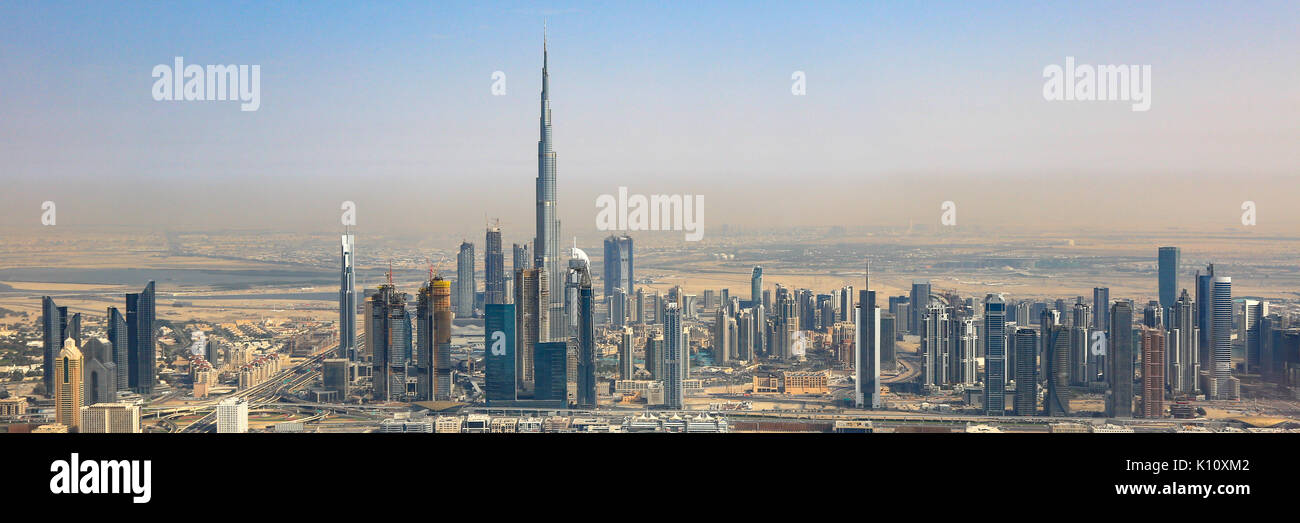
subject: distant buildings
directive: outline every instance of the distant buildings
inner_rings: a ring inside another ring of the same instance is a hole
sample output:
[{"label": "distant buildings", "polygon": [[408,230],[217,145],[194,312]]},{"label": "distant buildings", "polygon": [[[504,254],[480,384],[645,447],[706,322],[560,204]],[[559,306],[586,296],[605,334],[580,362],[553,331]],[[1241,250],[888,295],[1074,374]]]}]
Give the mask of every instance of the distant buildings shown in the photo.
[{"label": "distant buildings", "polygon": [[614,296],[615,289],[621,289],[625,295],[631,295],[635,288],[633,249],[633,239],[626,235],[619,236],[611,235],[604,240],[604,257],[603,261],[604,271],[604,297]]},{"label": "distant buildings", "polygon": [[1232,349],[1233,307],[1231,291],[1231,277],[1215,276],[1210,280],[1210,294],[1211,314],[1210,323],[1211,357],[1209,397],[1213,399],[1237,399],[1229,385],[1232,367],[1231,355]]},{"label": "distant buildings", "polygon": [[55,362],[67,339],[72,338],[76,344],[80,345],[80,313],[69,316],[67,307],[58,307],[50,296],[43,296],[42,300],[43,350],[43,376],[46,397],[53,397],[58,381],[54,372]]},{"label": "distant buildings", "polygon": [[682,319],[683,313],[676,303],[669,303],[665,307],[663,350],[663,366],[661,379],[664,383],[665,401],[665,407],[671,409],[684,409],[684,382],[686,375],[689,355],[689,351],[683,331]]},{"label": "distant buildings", "polygon": [[1047,375],[1047,392],[1044,403],[1044,414],[1048,416],[1067,416],[1070,412],[1069,402],[1070,362],[1071,349],[1070,342],[1070,327],[1063,325],[1054,325],[1045,331],[1044,336],[1045,360],[1044,365],[1044,371]]},{"label": "distant buildings", "polygon": [[356,362],[358,358],[356,347],[357,333],[356,319],[357,315],[357,309],[355,275],[355,236],[348,231],[341,236],[341,278],[339,296],[339,334],[338,357]]},{"label": "distant buildings", "polygon": [[83,364],[83,357],[74,338],[69,337],[63,342],[63,347],[56,356],[53,367],[54,380],[55,418],[56,423],[64,425],[74,431],[79,427],[81,409],[84,405]]},{"label": "distant buildings", "polygon": [[474,317],[476,284],[475,283],[475,260],[474,245],[469,242],[462,242],[459,249],[457,269],[457,296],[456,315],[465,318]]},{"label": "distant buildings", "polygon": [[986,376],[984,398],[985,415],[1000,416],[1005,415],[1006,363],[1006,303],[1003,297],[997,294],[987,294],[984,304],[984,336]]},{"label": "distant buildings", "polygon": [[1174,307],[1177,298],[1178,286],[1178,274],[1180,266],[1181,256],[1179,247],[1159,247],[1158,252],[1158,269],[1159,303],[1162,308],[1167,309]]},{"label": "distant buildings", "polygon": [[485,398],[488,405],[501,402],[515,402],[518,398],[516,368],[516,358],[517,342],[515,334],[516,322],[515,314],[516,306],[512,304],[487,304],[485,311],[484,347],[485,357]]},{"label": "distant buildings", "polygon": [[1133,312],[1131,303],[1124,301],[1118,301],[1111,307],[1108,337],[1108,357],[1109,369],[1107,373],[1110,387],[1107,397],[1107,416],[1112,417],[1132,417],[1134,371],[1133,366],[1134,359],[1132,321]]},{"label": "distant buildings", "polygon": [[157,356],[155,282],[149,281],[141,293],[126,294],[126,317],[129,351],[128,356],[129,388],[142,395],[152,394],[156,381],[156,360]]},{"label": "distant buildings", "polygon": [[1142,417],[1147,418],[1158,418],[1165,417],[1165,403],[1164,399],[1166,362],[1165,357],[1165,335],[1163,330],[1158,329],[1144,328],[1141,333],[1142,367]]},{"label": "distant buildings", "polygon": [[485,241],[485,279],[484,304],[507,304],[506,282],[502,247],[501,228],[499,224],[487,226]]},{"label": "distant buildings", "polygon": [[1029,328],[1020,328],[1016,331],[1015,340],[1016,362],[1015,374],[1016,382],[1015,411],[1017,416],[1033,416],[1037,414],[1038,391],[1037,348],[1038,338],[1037,331]]}]

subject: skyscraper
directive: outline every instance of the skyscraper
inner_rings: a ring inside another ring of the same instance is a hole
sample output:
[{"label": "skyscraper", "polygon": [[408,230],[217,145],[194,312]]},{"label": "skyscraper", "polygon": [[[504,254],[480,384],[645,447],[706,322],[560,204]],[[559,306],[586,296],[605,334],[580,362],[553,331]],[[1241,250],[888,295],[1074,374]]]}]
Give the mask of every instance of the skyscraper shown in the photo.
[{"label": "skyscraper", "polygon": [[597,400],[595,372],[597,363],[595,349],[595,313],[593,289],[589,270],[586,266],[570,269],[576,273],[580,283],[578,289],[578,328],[577,337],[578,347],[577,404],[579,408],[593,409],[597,407]]},{"label": "skyscraper", "polygon": [[913,281],[912,284],[910,298],[909,302],[911,306],[909,310],[911,316],[908,320],[908,332],[915,334],[923,334],[922,320],[927,313],[928,304],[930,303],[931,285],[927,279],[922,281]]},{"label": "skyscraper", "polygon": [[604,297],[612,296],[615,289],[622,289],[625,294],[630,295],[634,292],[633,239],[626,235],[621,236],[611,235],[604,240]]},{"label": "skyscraper", "polygon": [[1110,390],[1107,396],[1107,416],[1121,418],[1132,417],[1133,393],[1133,359],[1132,306],[1130,302],[1120,300],[1111,307],[1110,318],[1110,327],[1108,333],[1108,380],[1110,384]]},{"label": "skyscraper", "polygon": [[536,237],[533,244],[534,266],[547,272],[546,280],[549,285],[547,308],[551,317],[550,330],[546,338],[559,340],[565,338],[565,323],[557,312],[563,310],[564,288],[564,273],[561,266],[560,253],[560,223],[558,216],[556,165],[556,155],[552,146],[552,124],[549,92],[548,51],[544,37],[544,58],[542,72],[540,131],[538,146],[538,174],[536,180]]},{"label": "skyscraper", "polygon": [[1216,276],[1211,279],[1211,296],[1212,314],[1210,324],[1212,349],[1210,370],[1212,384],[1210,394],[1213,399],[1236,399],[1231,396],[1228,386],[1228,381],[1231,376],[1232,364],[1231,360],[1233,315],[1233,304],[1231,294],[1231,277]]},{"label": "skyscraper", "polygon": [[876,293],[869,289],[869,264],[864,288],[860,292],[856,314],[855,351],[856,358],[855,367],[855,378],[858,390],[856,392],[856,405],[861,408],[879,409],[883,407],[880,391],[881,386],[880,377],[881,362],[880,345],[880,310],[876,303]]},{"label": "skyscraper", "polygon": [[1141,335],[1142,362],[1143,366],[1142,381],[1142,413],[1144,418],[1157,418],[1164,417],[1165,409],[1164,405],[1165,373],[1166,366],[1164,349],[1166,345],[1164,331],[1160,329],[1144,328]]},{"label": "skyscraper", "polygon": [[[1212,315],[1213,306],[1212,299],[1212,282],[1214,275],[1214,264],[1208,264],[1203,275],[1199,270],[1196,274],[1195,304],[1197,308],[1196,323],[1198,330],[1198,344],[1199,360],[1203,369],[1213,375],[1213,366]],[[1210,391],[1203,388],[1202,392],[1208,395]]]},{"label": "skyscraper", "polygon": [[985,363],[986,373],[984,398],[986,415],[1000,416],[1005,414],[1006,360],[1006,303],[1002,295],[988,294],[985,299],[984,308],[984,327]]},{"label": "skyscraper", "polygon": [[516,306],[512,304],[496,304],[490,303],[485,305],[485,398],[488,405],[498,402],[513,402],[517,400],[515,314]]},{"label": "skyscraper", "polygon": [[341,281],[339,295],[339,334],[338,357],[355,361],[357,357],[356,350],[357,327],[356,323],[357,309],[355,282],[355,239],[353,233],[345,232],[341,237]]},{"label": "skyscraper", "polygon": [[1158,269],[1159,303],[1162,308],[1167,309],[1174,307],[1177,298],[1178,284],[1178,273],[1180,265],[1181,256],[1179,247],[1159,247],[1158,252]]},{"label": "skyscraper", "polygon": [[457,260],[457,300],[456,315],[465,318],[470,318],[474,316],[476,287],[474,274],[475,268],[475,258],[474,245],[470,242],[461,242]]},{"label": "skyscraper", "polygon": [[549,339],[549,286],[545,269],[519,269],[515,271],[514,301],[516,306],[516,334],[518,338],[516,358],[516,370],[520,388],[526,396],[533,392],[535,381],[534,363],[538,360],[535,354],[536,345]]},{"label": "skyscraper", "polygon": [[484,304],[502,304],[506,303],[504,260],[502,248],[501,229],[500,224],[494,224],[487,227],[485,242],[485,285]]},{"label": "skyscraper", "polygon": [[755,266],[752,271],[751,280],[751,307],[757,308],[763,304],[762,300],[763,288],[763,268],[760,266]]},{"label": "skyscraper", "polygon": [[404,384],[402,390],[393,390],[394,377],[401,375],[393,373],[395,368],[403,373],[407,362],[404,341],[409,334],[408,316],[406,312],[406,294],[398,293],[393,284],[382,284],[373,295],[367,297],[366,306],[366,347],[371,357],[373,398],[378,401],[387,401],[405,395]]},{"label": "skyscraper", "polygon": [[64,340],[63,347],[56,356],[53,368],[55,383],[53,396],[55,400],[55,422],[67,426],[69,430],[76,430],[80,424],[80,416],[81,408],[84,404],[83,367],[82,355],[75,340],[70,337]]},{"label": "skyscraper", "polygon": [[128,344],[130,348],[128,355],[129,379],[129,387],[138,394],[147,395],[152,394],[155,383],[156,370],[155,293],[155,283],[150,280],[141,293],[126,294],[126,320],[128,331]]},{"label": "skyscraper", "polygon": [[[125,318],[116,307],[108,307],[106,313],[106,333],[109,341],[112,345],[112,357],[116,367],[115,377],[117,381],[116,390],[123,391],[129,389],[129,354],[130,350],[127,324]],[[215,361],[209,362],[215,365]]]},{"label": "skyscraper", "polygon": [[984,415],[999,416],[1006,414],[1006,303],[1001,294],[989,294],[984,299]]},{"label": "skyscraper", "polygon": [[1047,394],[1045,400],[1044,414],[1048,416],[1069,416],[1069,388],[1071,360],[1070,334],[1071,328],[1064,325],[1054,325],[1045,331],[1045,356],[1044,371],[1047,375]]},{"label": "skyscraper", "polygon": [[1199,390],[1199,377],[1201,366],[1199,357],[1197,329],[1195,323],[1196,306],[1185,288],[1171,311],[1169,337],[1167,344],[1169,350],[1165,356],[1170,361],[1168,383],[1175,396],[1189,396],[1197,394]]},{"label": "skyscraper", "polygon": [[730,354],[729,350],[732,342],[730,335],[729,325],[729,321],[734,321],[728,316],[725,307],[718,307],[715,313],[713,328],[713,339],[712,341],[713,361],[715,365],[726,365],[730,360]]},{"label": "skyscraper", "polygon": [[55,361],[63,347],[66,339],[67,321],[67,307],[58,307],[50,296],[43,296],[42,303],[43,378],[47,397],[53,397],[55,393],[56,378],[55,367]]},{"label": "skyscraper", "polygon": [[620,332],[618,351],[619,351],[619,380],[630,380],[635,376],[634,353],[634,330],[630,327],[624,327]]},{"label": "skyscraper", "polygon": [[1244,349],[1245,373],[1260,373],[1261,349],[1260,320],[1268,314],[1268,302],[1254,299],[1244,299],[1243,304],[1243,311],[1240,328],[1242,335],[1245,339]]},{"label": "skyscraper", "polygon": [[684,341],[682,321],[682,312],[676,303],[669,303],[665,306],[664,313],[663,375],[665,406],[670,409],[684,409],[684,384],[688,354]]},{"label": "skyscraper", "polygon": [[1037,393],[1038,381],[1037,364],[1038,336],[1035,330],[1028,328],[1018,328],[1015,336],[1016,366],[1015,370],[1016,382],[1015,411],[1017,416],[1033,416],[1037,414]]},{"label": "skyscraper", "polygon": [[1109,288],[1105,287],[1095,287],[1093,290],[1093,309],[1094,313],[1093,320],[1093,328],[1097,330],[1109,330],[1110,297]]}]

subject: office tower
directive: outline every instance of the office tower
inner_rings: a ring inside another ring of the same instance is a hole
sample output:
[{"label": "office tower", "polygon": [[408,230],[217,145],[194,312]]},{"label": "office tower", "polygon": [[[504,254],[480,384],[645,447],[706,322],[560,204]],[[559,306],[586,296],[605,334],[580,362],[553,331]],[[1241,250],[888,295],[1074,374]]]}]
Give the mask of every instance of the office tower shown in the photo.
[{"label": "office tower", "polygon": [[89,405],[102,402],[109,402],[115,400],[117,390],[116,365],[111,358],[111,345],[107,340],[98,338],[89,338],[81,345],[84,391],[83,396],[84,404]]},{"label": "office tower", "polygon": [[772,343],[772,354],[775,358],[788,361],[791,357],[791,343],[798,328],[794,298],[791,294],[789,289],[777,283],[774,317],[774,333],[771,339]]},{"label": "office tower", "polygon": [[430,279],[423,284],[417,292],[415,319],[416,351],[415,349],[417,389],[417,399],[423,401],[435,400],[437,385],[437,339],[438,323],[435,291],[434,293],[435,281],[441,283],[446,282],[439,277],[435,278],[431,273]]},{"label": "office tower", "polygon": [[533,268],[532,258],[528,251],[527,245],[516,244],[512,244],[512,257],[511,274],[521,269]]},{"label": "office tower", "polygon": [[953,309],[939,299],[930,300],[928,294],[925,298],[927,305],[923,315],[919,318],[921,342],[922,368],[922,383],[927,388],[938,388],[949,384],[953,334],[950,324]]},{"label": "office tower", "polygon": [[928,280],[912,282],[910,298],[910,317],[908,321],[908,332],[919,335],[923,333],[923,329],[922,320],[929,311],[930,298],[931,292],[931,286]]},{"label": "office tower", "polygon": [[674,303],[670,303],[665,306],[663,345],[663,385],[665,401],[665,407],[671,409],[684,409],[684,382],[686,375],[689,356],[683,333],[682,316],[682,310]]},{"label": "office tower", "polygon": [[752,309],[740,309],[737,313],[735,318],[737,326],[736,336],[737,334],[736,345],[737,349],[736,358],[742,361],[752,361],[754,352],[753,344],[754,336],[753,332],[754,326]]},{"label": "office tower", "polygon": [[652,380],[658,380],[662,381],[664,379],[663,368],[663,353],[664,339],[662,335],[656,335],[652,337],[648,335],[644,349],[645,357],[645,368],[650,375]]},{"label": "office tower", "polygon": [[755,266],[752,271],[751,278],[751,307],[757,307],[762,304],[763,294],[763,284],[762,280],[763,276],[763,268],[760,266]]},{"label": "office tower", "polygon": [[1110,384],[1110,390],[1107,395],[1107,413],[1108,417],[1123,418],[1132,417],[1133,391],[1133,359],[1132,304],[1126,301],[1119,301],[1112,305],[1110,313],[1110,327],[1108,333],[1108,380]]},{"label": "office tower", "polygon": [[1232,365],[1231,361],[1233,309],[1231,294],[1231,277],[1216,276],[1211,279],[1210,291],[1212,308],[1212,314],[1210,323],[1212,350],[1210,355],[1211,389],[1210,394],[1212,399],[1235,399],[1228,387],[1228,381],[1231,376]]},{"label": "office tower", "polygon": [[1017,416],[1033,416],[1037,414],[1037,395],[1038,379],[1037,366],[1038,336],[1037,331],[1029,328],[1020,328],[1016,331],[1015,340],[1016,361],[1015,365],[1016,391],[1014,408]]},{"label": "office tower", "polygon": [[[338,357],[356,361],[357,357],[356,345],[357,333],[357,327],[356,323],[357,309],[355,282],[355,239],[352,233],[345,232],[341,237],[341,284],[339,294],[339,334]],[[215,365],[216,361],[209,361]]]},{"label": "office tower", "polygon": [[451,289],[450,282],[440,276],[435,276],[432,281],[432,294],[434,309],[434,335],[433,340],[435,344],[433,368],[434,401],[448,401],[452,400],[451,344],[452,326],[454,315],[452,310],[450,297]]},{"label": "office tower", "polygon": [[896,337],[896,317],[892,314],[882,314],[880,322],[880,341],[881,365],[882,370],[894,371],[897,367],[897,361],[895,345]]},{"label": "office tower", "polygon": [[1044,413],[1048,416],[1069,416],[1069,386],[1071,365],[1070,334],[1073,328],[1063,325],[1054,325],[1045,332],[1045,338],[1046,358],[1043,365],[1044,371],[1047,375],[1047,395],[1045,399]]},{"label": "office tower", "polygon": [[140,416],[140,407],[134,404],[124,403],[99,403],[94,405],[85,406],[80,409],[80,433],[141,433]]},{"label": "office tower", "polygon": [[499,223],[487,226],[485,241],[485,283],[484,304],[506,304],[504,257],[502,249],[501,228]]},{"label": "office tower", "polygon": [[536,344],[549,340],[549,285],[546,271],[539,269],[518,269],[515,274],[516,335],[518,339],[516,358],[516,370],[520,388],[526,396],[533,391],[535,381],[535,371],[533,366],[537,358],[535,354]]},{"label": "office tower", "polygon": [[664,306],[663,298],[657,290],[651,299],[651,308],[654,315],[654,324],[662,324],[663,318],[663,304]]},{"label": "office tower", "polygon": [[609,323],[615,327],[621,328],[627,323],[628,311],[628,296],[622,288],[615,288],[613,294],[608,296],[610,322]]},{"label": "office tower", "polygon": [[646,324],[646,316],[645,312],[646,306],[646,296],[643,288],[637,288],[635,296],[635,322],[639,324]]},{"label": "office tower", "polygon": [[1286,327],[1285,319],[1280,314],[1272,313],[1261,318],[1259,330],[1260,344],[1260,377],[1265,382],[1277,382],[1279,370],[1284,366],[1285,358],[1280,346],[1280,331]]},{"label": "office tower", "polygon": [[1164,403],[1165,377],[1166,364],[1165,359],[1165,333],[1162,329],[1143,328],[1141,334],[1141,343],[1143,371],[1142,376],[1142,416],[1146,418],[1157,418],[1164,417],[1165,408]]},{"label": "office tower", "polygon": [[564,305],[564,273],[560,258],[560,222],[558,216],[556,164],[556,156],[552,144],[552,124],[549,94],[549,80],[547,51],[544,41],[544,58],[542,72],[540,135],[538,143],[538,174],[536,180],[536,237],[533,244],[534,267],[546,271],[546,281],[549,285],[547,294],[549,301],[546,308],[552,321],[544,339],[561,340],[565,338],[565,323],[560,315]]},{"label": "office tower", "polygon": [[389,284],[381,285],[375,293],[367,297],[366,306],[366,348],[371,358],[371,369],[373,397],[378,401],[389,401],[395,397],[404,396],[405,390],[390,390],[395,377],[401,374],[394,374],[394,367],[398,369],[399,373],[404,373],[406,364],[404,341],[409,332],[408,316],[406,312],[406,294],[398,293],[393,285]]},{"label": "office tower", "polygon": [[1002,295],[987,294],[984,304],[984,314],[985,380],[984,403],[985,401],[985,415],[1000,416],[1005,414],[1006,356],[1006,303]]},{"label": "office tower", "polygon": [[83,366],[83,357],[74,339],[70,337],[64,340],[63,347],[55,358],[53,369],[54,373],[54,380],[55,418],[56,422],[67,426],[70,431],[75,431],[80,425],[80,413],[84,403]]},{"label": "office tower", "polygon": [[[1197,308],[1196,323],[1198,330],[1198,356],[1203,370],[1213,373],[1212,357],[1213,345],[1211,336],[1212,330],[1212,287],[1211,283],[1214,276],[1214,264],[1208,264],[1204,275],[1198,270],[1195,276],[1196,285],[1195,303]],[[1211,392],[1204,386],[1201,391],[1207,395]]]},{"label": "office tower", "polygon": [[229,397],[218,402],[216,424],[218,433],[248,433],[248,416],[249,406],[247,400],[242,398]]},{"label": "office tower", "polygon": [[952,353],[950,357],[949,378],[951,384],[973,385],[978,381],[977,370],[978,345],[979,337],[977,332],[976,321],[971,314],[962,313],[949,322],[950,334],[950,349]]},{"label": "office tower", "polygon": [[577,404],[579,408],[593,409],[597,407],[597,398],[595,378],[596,365],[595,340],[595,302],[589,270],[584,266],[571,269],[571,273],[575,273],[580,282],[578,290],[578,327],[577,338],[578,346],[577,389]]},{"label": "office tower", "polygon": [[[116,390],[123,391],[129,389],[129,345],[128,328],[125,318],[116,307],[108,307],[106,313],[106,333],[111,346],[113,360],[116,366]],[[213,365],[217,363],[212,361]]]},{"label": "office tower", "polygon": [[1089,349],[1091,328],[1093,328],[1092,317],[1092,308],[1083,301],[1083,297],[1078,297],[1072,312],[1072,319],[1069,337],[1070,353],[1070,383],[1074,385],[1084,385],[1096,379],[1097,372],[1090,372],[1090,363],[1092,356]]},{"label": "office tower", "polygon": [[1170,313],[1166,358],[1169,362],[1168,369],[1168,385],[1175,396],[1190,396],[1199,393],[1199,376],[1201,367],[1199,358],[1197,329],[1195,323],[1196,305],[1184,288]]},{"label": "office tower", "polygon": [[1175,305],[1178,289],[1178,273],[1180,265],[1181,256],[1179,247],[1159,247],[1158,252],[1158,268],[1159,304],[1162,308],[1167,309]]},{"label": "office tower", "polygon": [[618,349],[619,359],[619,380],[629,380],[633,379],[635,375],[634,354],[634,330],[630,327],[624,327],[620,332]]},{"label": "office tower", "polygon": [[43,352],[43,380],[47,397],[53,397],[57,380],[55,376],[55,360],[62,349],[65,341],[68,337],[68,316],[66,307],[58,307],[50,296],[42,296]]},{"label": "office tower", "polygon": [[713,363],[716,365],[725,365],[729,363],[730,359],[729,349],[732,342],[730,335],[729,321],[732,319],[727,316],[725,308],[720,307],[716,310],[714,319],[712,344],[713,350]]},{"label": "office tower", "polygon": [[1245,372],[1251,374],[1260,372],[1261,362],[1261,351],[1260,320],[1268,314],[1268,302],[1246,298],[1243,302],[1243,313],[1241,319],[1241,331],[1245,340],[1244,346]]},{"label": "office tower", "polygon": [[1105,331],[1109,329],[1110,295],[1109,288],[1105,287],[1095,287],[1093,290],[1093,309],[1094,313],[1093,320],[1093,329]]},{"label": "office tower", "polygon": [[859,408],[882,409],[880,372],[881,368],[880,339],[880,310],[876,303],[876,294],[870,288],[868,263],[864,288],[860,291],[855,321],[855,357],[856,404]]},{"label": "office tower", "polygon": [[604,296],[611,296],[615,289],[621,289],[630,296],[635,288],[633,269],[633,239],[626,235],[620,236],[612,235],[604,239],[604,257],[603,261],[604,269]]},{"label": "office tower", "polygon": [[[1038,320],[1039,345],[1037,353],[1037,359],[1041,361],[1045,366],[1047,359],[1047,332],[1052,327],[1061,324],[1062,318],[1059,311],[1053,308],[1042,307],[1039,311],[1036,317]],[[1044,377],[1047,373],[1045,368],[1042,373]]]},{"label": "office tower", "polygon": [[323,386],[326,390],[335,392],[339,402],[346,402],[351,392],[351,361],[344,358],[330,358],[322,361],[322,380]]},{"label": "office tower", "polygon": [[474,302],[476,287],[474,276],[475,266],[475,258],[474,245],[469,242],[461,242],[457,262],[457,283],[456,287],[457,299],[455,314],[464,318],[474,317]]},{"label": "office tower", "polygon": [[1143,316],[1142,325],[1148,328],[1154,328],[1164,326],[1164,312],[1165,308],[1156,300],[1151,300],[1143,310]]},{"label": "office tower", "polygon": [[554,342],[541,342],[536,344],[534,363],[536,379],[534,389],[534,400],[552,402],[559,404],[567,404],[567,373],[568,367],[567,342],[561,341]]},{"label": "office tower", "polygon": [[150,280],[141,293],[126,294],[126,316],[129,350],[128,357],[129,387],[134,391],[145,396],[152,394],[155,383],[156,370],[155,293],[155,283]]},{"label": "office tower", "polygon": [[485,381],[484,391],[486,402],[490,406],[497,402],[513,402],[517,400],[516,351],[516,304],[485,304]]}]

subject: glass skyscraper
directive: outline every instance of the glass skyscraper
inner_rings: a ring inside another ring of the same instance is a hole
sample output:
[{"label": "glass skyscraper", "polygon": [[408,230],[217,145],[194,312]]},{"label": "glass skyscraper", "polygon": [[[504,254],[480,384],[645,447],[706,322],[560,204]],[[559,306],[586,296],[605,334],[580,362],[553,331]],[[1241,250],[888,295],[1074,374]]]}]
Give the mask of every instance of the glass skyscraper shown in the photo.
[{"label": "glass skyscraper", "polygon": [[986,372],[984,402],[986,415],[1000,416],[1005,414],[1006,362],[1006,303],[1001,295],[990,294],[985,297],[984,312],[984,326],[985,364]]},{"label": "glass skyscraper", "polygon": [[1179,247],[1159,247],[1158,252],[1158,269],[1159,303],[1162,308],[1168,310],[1174,306],[1177,299],[1178,285],[1177,281],[1181,255]]}]

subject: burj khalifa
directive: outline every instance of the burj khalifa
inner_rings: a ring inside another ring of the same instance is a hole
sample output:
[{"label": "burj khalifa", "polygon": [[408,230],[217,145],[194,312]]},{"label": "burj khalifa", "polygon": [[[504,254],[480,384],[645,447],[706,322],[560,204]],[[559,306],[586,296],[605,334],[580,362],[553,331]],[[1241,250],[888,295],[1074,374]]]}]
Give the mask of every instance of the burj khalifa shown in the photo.
[{"label": "burj khalifa", "polygon": [[[533,248],[535,253],[534,266],[547,272],[549,282],[551,318],[563,318],[564,277],[559,256],[560,223],[557,216],[556,185],[556,154],[552,147],[552,128],[549,92],[548,62],[546,40],[544,35],[541,101],[540,134],[538,145],[538,174],[536,180],[536,236]],[[549,341],[564,340],[564,321],[551,320]]]}]

